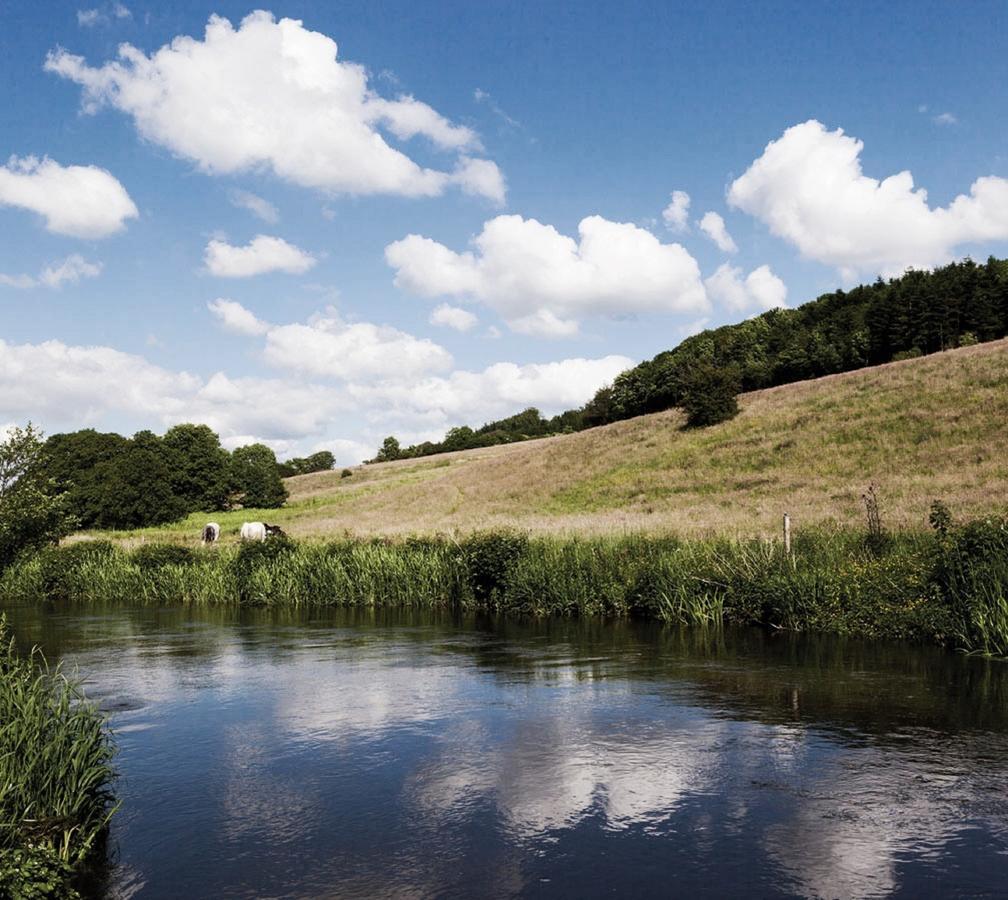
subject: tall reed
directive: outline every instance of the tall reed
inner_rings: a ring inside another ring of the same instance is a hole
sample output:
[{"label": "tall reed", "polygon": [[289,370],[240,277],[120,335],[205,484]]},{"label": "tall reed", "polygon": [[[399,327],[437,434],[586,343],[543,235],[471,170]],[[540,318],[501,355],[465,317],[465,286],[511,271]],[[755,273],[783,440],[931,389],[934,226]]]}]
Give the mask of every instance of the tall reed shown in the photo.
[{"label": "tall reed", "polygon": [[491,610],[529,615],[644,617],[689,625],[760,624],[778,629],[820,631],[936,642],[998,655],[1008,653],[1008,527],[1002,522],[980,522],[945,529],[939,533],[890,533],[884,543],[866,542],[864,533],[854,530],[804,530],[795,536],[791,554],[778,542],[716,538],[688,540],[638,535],[591,538],[530,537],[516,532],[483,532],[458,541],[447,537],[296,542],[285,540],[204,548],[148,545],[131,553],[102,542],[53,549],[0,574],[0,596],[31,602],[39,597],[151,605],[178,604],[205,605],[414,607]]},{"label": "tall reed", "polygon": [[101,848],[108,822],[116,807],[112,791],[114,747],[103,715],[85,699],[77,680],[66,675],[60,665],[51,668],[37,647],[24,656],[18,655],[4,618],[0,615],[0,857],[21,859],[19,870],[0,867],[0,895],[15,895],[18,873],[43,864],[45,860],[56,863],[56,870],[68,878],[91,862]]}]

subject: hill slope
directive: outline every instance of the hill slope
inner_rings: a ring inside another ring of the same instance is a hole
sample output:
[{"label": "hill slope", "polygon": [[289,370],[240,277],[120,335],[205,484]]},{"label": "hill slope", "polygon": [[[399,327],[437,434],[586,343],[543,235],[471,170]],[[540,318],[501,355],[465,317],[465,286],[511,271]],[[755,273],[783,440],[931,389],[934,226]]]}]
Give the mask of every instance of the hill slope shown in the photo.
[{"label": "hill slope", "polygon": [[[357,534],[464,531],[508,525],[536,531],[595,533],[628,530],[729,533],[743,535],[777,533],[781,513],[788,511],[796,524],[863,521],[862,493],[871,481],[878,486],[884,525],[925,525],[930,501],[940,497],[960,516],[1008,509],[1008,339],[920,358],[750,393],[740,397],[741,414],[733,421],[701,431],[684,431],[679,411],[657,413],[574,434],[483,449],[360,467],[347,479],[335,471],[288,478],[289,507],[263,514],[300,538],[352,531]],[[197,533],[206,513],[156,532]],[[250,515],[250,511],[215,515],[228,533]]]}]

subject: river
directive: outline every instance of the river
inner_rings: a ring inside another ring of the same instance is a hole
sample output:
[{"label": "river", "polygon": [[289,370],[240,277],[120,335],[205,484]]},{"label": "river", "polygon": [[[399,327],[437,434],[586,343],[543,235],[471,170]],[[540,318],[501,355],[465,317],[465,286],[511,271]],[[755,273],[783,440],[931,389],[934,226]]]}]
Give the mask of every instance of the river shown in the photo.
[{"label": "river", "polygon": [[120,809],[112,829],[111,896],[152,898],[752,896],[885,897],[1008,895],[1008,665],[928,648],[746,630],[708,632],[628,622],[523,622],[406,612],[52,608],[7,608],[18,644],[36,643],[87,677],[87,693],[109,711],[118,747]]}]

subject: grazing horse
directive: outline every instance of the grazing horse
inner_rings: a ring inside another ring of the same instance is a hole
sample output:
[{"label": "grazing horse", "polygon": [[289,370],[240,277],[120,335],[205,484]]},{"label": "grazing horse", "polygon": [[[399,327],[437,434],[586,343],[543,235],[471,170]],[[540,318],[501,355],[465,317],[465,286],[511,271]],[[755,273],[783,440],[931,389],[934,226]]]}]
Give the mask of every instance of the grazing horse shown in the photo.
[{"label": "grazing horse", "polygon": [[205,544],[215,543],[219,538],[220,532],[220,527],[218,523],[210,522],[204,528],[202,534],[202,542]]},{"label": "grazing horse", "polygon": [[243,541],[265,541],[267,535],[265,523],[260,522],[246,522],[242,524],[240,531],[240,539]]}]

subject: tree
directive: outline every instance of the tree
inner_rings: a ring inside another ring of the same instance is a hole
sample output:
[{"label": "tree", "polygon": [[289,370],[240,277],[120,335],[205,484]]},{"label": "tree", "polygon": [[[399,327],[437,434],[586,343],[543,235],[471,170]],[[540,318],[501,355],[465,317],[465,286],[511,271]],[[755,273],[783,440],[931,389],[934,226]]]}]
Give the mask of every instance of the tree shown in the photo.
[{"label": "tree", "polygon": [[101,465],[109,463],[129,445],[128,439],[113,433],[100,433],[93,429],[86,429],[75,432],[52,435],[44,442],[37,464],[41,476],[53,480],[57,493],[65,494],[70,510],[77,520],[79,527],[90,528],[102,518],[108,498],[107,484],[101,474]]},{"label": "tree", "polygon": [[99,465],[94,476],[104,485],[105,493],[100,518],[95,524],[104,528],[136,528],[165,523],[182,518],[189,510],[186,501],[175,493],[174,482],[177,456],[151,431],[141,431],[136,433],[123,450],[110,461]]},{"label": "tree", "polygon": [[41,433],[28,423],[26,427],[9,429],[6,438],[0,442],[0,569],[8,564],[20,553],[33,551],[54,543],[73,529],[75,523],[66,498],[60,495],[53,480],[44,477],[39,466],[42,449]]},{"label": "tree", "polygon": [[182,424],[170,428],[163,437],[163,445],[170,456],[173,467],[172,484],[174,492],[185,504],[188,512],[200,510],[208,511],[226,509],[231,491],[231,475],[230,456],[221,446],[218,435],[206,425]]},{"label": "tree", "polygon": [[381,448],[376,455],[375,460],[379,462],[389,461],[399,459],[401,455],[401,449],[399,441],[393,436],[387,436],[384,440]]},{"label": "tree", "polygon": [[684,379],[684,396],[682,400],[682,407],[686,413],[688,427],[705,427],[731,419],[738,413],[737,395],[739,386],[737,373],[733,370],[724,368],[708,362],[702,362],[695,365]]},{"label": "tree", "polygon": [[276,508],[282,506],[287,499],[288,493],[281,480],[274,452],[265,445],[257,443],[236,449],[231,456],[232,482],[237,492],[243,508]]}]

